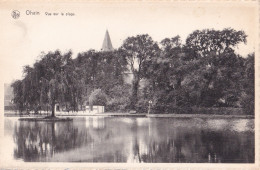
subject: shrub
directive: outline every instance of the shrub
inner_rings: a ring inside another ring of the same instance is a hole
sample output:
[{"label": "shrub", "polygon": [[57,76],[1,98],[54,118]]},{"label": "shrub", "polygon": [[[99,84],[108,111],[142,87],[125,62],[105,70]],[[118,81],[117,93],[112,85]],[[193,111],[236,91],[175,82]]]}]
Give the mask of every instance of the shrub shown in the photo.
[{"label": "shrub", "polygon": [[127,109],[130,103],[130,101],[129,97],[131,93],[131,85],[126,84],[122,85],[114,86],[109,92],[108,97],[109,99],[107,103],[107,109],[105,110],[112,111],[118,111],[122,112],[127,111]]},{"label": "shrub", "polygon": [[89,101],[90,106],[97,105],[106,106],[107,100],[107,95],[100,89],[96,89],[90,94]]}]

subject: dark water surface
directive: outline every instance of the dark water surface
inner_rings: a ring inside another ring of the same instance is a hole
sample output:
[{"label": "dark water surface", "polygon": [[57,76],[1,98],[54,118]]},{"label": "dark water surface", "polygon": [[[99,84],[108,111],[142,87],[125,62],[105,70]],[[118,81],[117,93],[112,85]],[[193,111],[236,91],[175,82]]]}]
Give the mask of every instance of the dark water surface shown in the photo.
[{"label": "dark water surface", "polygon": [[36,122],[20,121],[16,118],[9,118],[5,117],[5,140],[9,140],[11,148],[6,150],[6,154],[15,160],[19,160],[27,162],[54,162],[121,162],[178,163],[202,163],[206,162],[219,163],[253,163],[255,159],[254,156],[254,119],[212,119],[190,118],[136,118],[114,117],[76,117],[70,122]]}]

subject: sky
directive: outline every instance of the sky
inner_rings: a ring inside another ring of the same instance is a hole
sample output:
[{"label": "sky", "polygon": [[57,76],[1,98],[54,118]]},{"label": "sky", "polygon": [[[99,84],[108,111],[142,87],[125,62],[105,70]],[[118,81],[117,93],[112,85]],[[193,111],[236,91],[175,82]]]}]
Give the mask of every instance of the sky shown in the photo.
[{"label": "sky", "polygon": [[[256,4],[250,3],[193,3],[157,2],[150,3],[146,2],[112,3],[105,2],[79,3],[49,3],[46,1],[43,3],[18,3],[0,4],[0,49],[1,76],[3,83],[10,83],[15,80],[22,78],[23,65],[32,65],[38,59],[41,52],[53,51],[58,49],[64,52],[72,50],[74,59],[80,52],[88,51],[90,49],[100,50],[102,45],[106,30],[108,30],[114,48],[120,47],[125,39],[129,36],[134,36],[138,34],[149,34],[155,41],[159,42],[163,39],[173,37],[179,34],[184,44],[187,36],[195,30],[210,29],[220,30],[230,27],[236,30],[243,30],[248,35],[247,40],[247,44],[240,44],[235,51],[245,57],[255,51],[258,34],[257,26],[258,14]],[[20,17],[17,19],[12,18],[11,14],[14,9],[20,11]],[[39,12],[41,15],[26,15],[26,11]],[[75,16],[61,16],[61,13],[73,13]],[[59,13],[59,16],[47,16],[46,13]]]}]

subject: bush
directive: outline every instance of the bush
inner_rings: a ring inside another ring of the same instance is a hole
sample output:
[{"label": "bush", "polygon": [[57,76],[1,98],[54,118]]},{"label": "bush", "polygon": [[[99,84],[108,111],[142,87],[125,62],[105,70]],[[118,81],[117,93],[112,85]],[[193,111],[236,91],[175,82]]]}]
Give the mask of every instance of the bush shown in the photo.
[{"label": "bush", "polygon": [[136,105],[136,109],[138,113],[147,113],[148,111],[149,100],[145,100],[147,99],[140,98],[137,103]]},{"label": "bush", "polygon": [[254,106],[254,94],[255,93],[251,94],[242,93],[241,100],[241,104],[244,110],[244,113],[247,114],[254,115],[255,111]]},{"label": "bush", "polygon": [[127,111],[127,109],[130,103],[130,101],[129,97],[131,93],[131,85],[126,84],[122,85],[114,86],[109,92],[108,97],[109,99],[107,103],[107,107],[106,110],[111,111],[118,111],[123,112]]},{"label": "bush", "polygon": [[97,105],[106,106],[107,102],[107,95],[100,89],[95,89],[90,95],[89,100],[89,104],[90,106]]}]

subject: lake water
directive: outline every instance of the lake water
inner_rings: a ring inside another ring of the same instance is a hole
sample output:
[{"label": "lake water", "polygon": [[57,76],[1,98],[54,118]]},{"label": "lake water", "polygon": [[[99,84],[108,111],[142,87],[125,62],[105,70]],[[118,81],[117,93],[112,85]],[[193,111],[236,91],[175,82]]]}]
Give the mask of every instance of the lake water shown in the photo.
[{"label": "lake water", "polygon": [[19,121],[18,118],[5,118],[4,131],[4,139],[8,144],[9,147],[5,148],[5,156],[17,161],[34,162],[126,162],[133,163],[137,162],[158,163],[202,163],[206,162],[217,163],[252,163],[255,161],[254,154],[255,147],[254,138],[254,119],[212,119],[190,118],[144,118],[114,117],[96,117],[76,117],[70,122],[37,122]]}]

